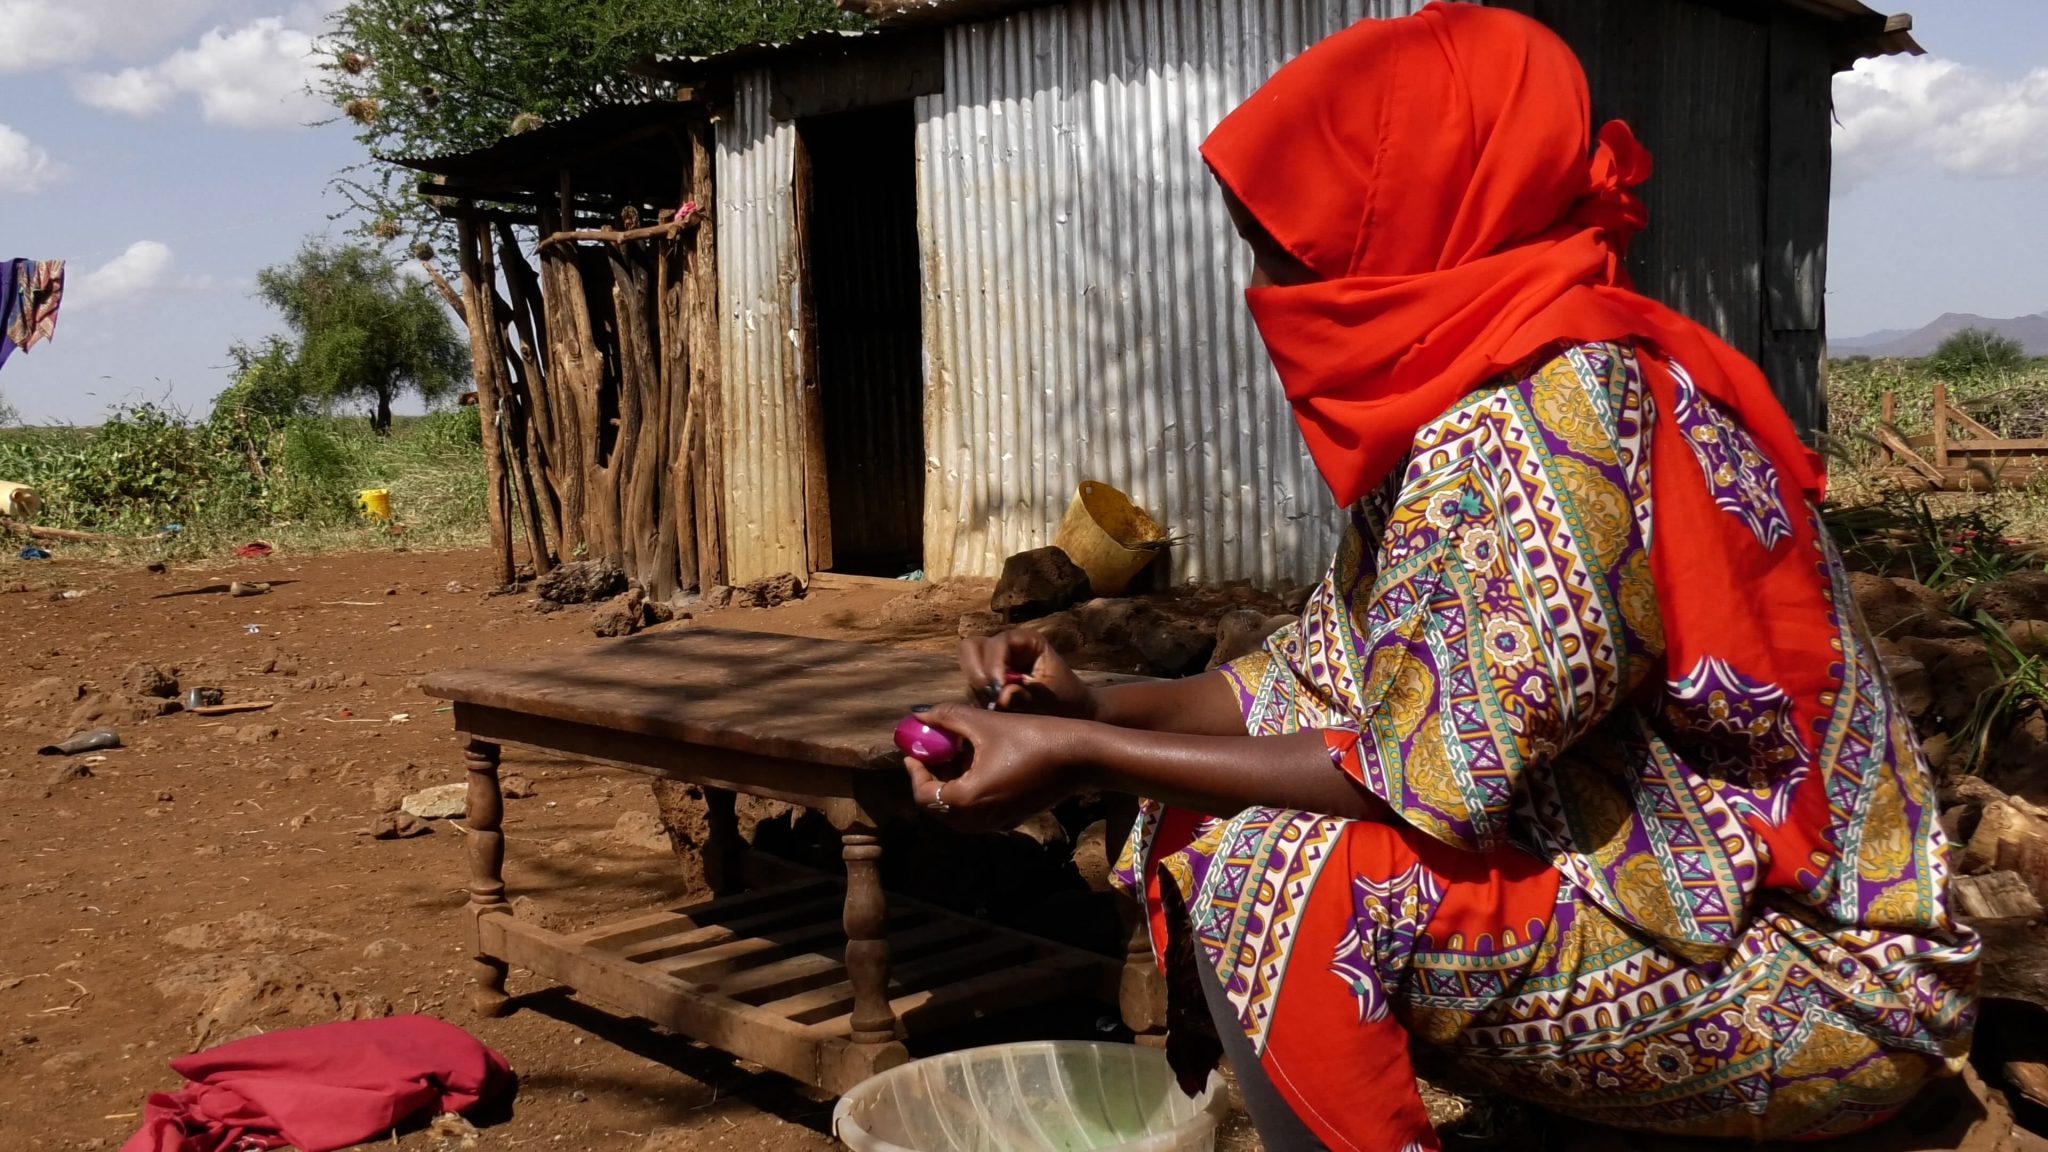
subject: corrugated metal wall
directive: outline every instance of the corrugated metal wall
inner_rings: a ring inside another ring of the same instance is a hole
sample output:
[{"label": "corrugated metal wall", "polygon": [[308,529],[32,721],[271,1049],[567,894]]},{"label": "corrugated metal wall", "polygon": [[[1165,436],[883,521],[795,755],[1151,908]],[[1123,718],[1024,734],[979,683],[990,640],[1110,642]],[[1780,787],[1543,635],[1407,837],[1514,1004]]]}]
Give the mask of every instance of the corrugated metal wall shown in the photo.
[{"label": "corrugated metal wall", "polygon": [[771,85],[765,71],[738,77],[732,113],[718,125],[716,145],[723,392],[727,578],[737,584],[785,572],[808,571],[805,526],[803,414],[800,391],[801,356],[798,302],[796,218],[793,188],[796,131],[793,123],[776,122],[769,113]]},{"label": "corrugated metal wall", "polygon": [[1290,56],[1360,17],[1401,15],[1421,6],[1412,0],[1078,0],[1074,3],[947,31],[945,92],[919,99],[920,222],[924,232],[927,386],[926,555],[933,576],[994,574],[1009,553],[1047,543],[1081,478],[1121,486],[1186,542],[1174,569],[1179,578],[1293,580],[1321,574],[1338,522],[1328,491],[1308,461],[1241,298],[1250,264],[1196,148],[1211,127]]}]

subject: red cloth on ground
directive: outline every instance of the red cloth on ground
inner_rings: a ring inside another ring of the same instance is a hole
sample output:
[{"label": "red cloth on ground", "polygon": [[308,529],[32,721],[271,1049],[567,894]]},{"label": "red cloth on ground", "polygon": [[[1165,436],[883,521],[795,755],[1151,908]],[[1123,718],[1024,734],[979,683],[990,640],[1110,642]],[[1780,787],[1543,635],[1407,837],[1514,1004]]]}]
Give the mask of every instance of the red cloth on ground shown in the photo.
[{"label": "red cloth on ground", "polygon": [[173,1060],[170,1067],[193,1083],[177,1093],[155,1093],[148,1099],[142,1128],[123,1145],[122,1152],[222,1152],[293,1146],[305,1152],[329,1152],[375,1139],[425,1113],[463,1112],[510,1089],[513,1077],[505,1058],[453,1025],[423,1015],[345,1022],[260,1035]]}]

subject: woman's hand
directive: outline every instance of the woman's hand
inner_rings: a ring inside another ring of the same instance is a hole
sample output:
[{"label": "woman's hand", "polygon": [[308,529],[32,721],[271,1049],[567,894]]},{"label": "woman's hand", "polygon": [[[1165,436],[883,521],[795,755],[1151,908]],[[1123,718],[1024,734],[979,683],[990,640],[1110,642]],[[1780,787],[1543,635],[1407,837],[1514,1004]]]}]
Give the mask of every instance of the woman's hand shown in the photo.
[{"label": "woman's hand", "polygon": [[942,780],[916,759],[906,760],[915,802],[935,816],[964,831],[1006,830],[1070,797],[1078,789],[1084,762],[1079,745],[1086,726],[1065,719],[988,712],[957,704],[943,704],[922,715],[924,722],[965,740],[970,746],[963,770],[953,778]]},{"label": "woman's hand", "polygon": [[1001,711],[1090,719],[1095,717],[1095,696],[1039,632],[1020,628],[987,638],[963,640],[960,649],[960,663],[972,699]]}]

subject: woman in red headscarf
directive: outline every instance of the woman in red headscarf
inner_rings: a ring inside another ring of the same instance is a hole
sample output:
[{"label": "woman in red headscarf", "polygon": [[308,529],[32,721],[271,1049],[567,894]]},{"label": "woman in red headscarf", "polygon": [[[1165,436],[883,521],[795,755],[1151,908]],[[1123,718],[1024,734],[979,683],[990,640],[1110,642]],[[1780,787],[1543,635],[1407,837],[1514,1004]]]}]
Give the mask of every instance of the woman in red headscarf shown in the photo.
[{"label": "woman in red headscarf", "polygon": [[1145,899],[1175,1000],[1169,1053],[1189,1081],[1228,1054],[1268,1145],[1375,1150],[1436,1146],[1409,1067],[1411,1046],[1469,1082],[1606,1124],[1678,1134],[1808,1138],[1857,1131],[1898,1110],[1924,1082],[1959,1070],[1973,1020],[1977,942],[1947,915],[1943,842],[1913,729],[1887,686],[1816,513],[1822,476],[1755,366],[1693,322],[1631,290],[1621,259],[1646,216],[1630,190],[1649,177],[1649,157],[1619,122],[1592,137],[1586,79],[1568,47],[1535,21],[1498,9],[1436,3],[1411,18],[1360,23],[1292,61],[1218,128],[1203,148],[1260,267],[1248,299],[1317,465],[1352,518],[1332,570],[1301,618],[1258,653],[1194,680],[1091,692],[1030,632],[965,644],[962,668],[994,713],[956,706],[932,714],[975,749],[964,775],[944,781],[911,764],[915,794],[945,819],[996,826],[1085,787],[1148,795],[1124,878]]}]

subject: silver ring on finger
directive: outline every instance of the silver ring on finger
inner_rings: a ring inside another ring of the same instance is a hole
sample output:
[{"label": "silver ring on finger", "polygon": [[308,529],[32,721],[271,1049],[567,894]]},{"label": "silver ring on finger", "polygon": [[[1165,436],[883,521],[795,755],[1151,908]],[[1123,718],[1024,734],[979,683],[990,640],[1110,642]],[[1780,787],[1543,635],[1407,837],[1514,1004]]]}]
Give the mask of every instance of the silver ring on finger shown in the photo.
[{"label": "silver ring on finger", "polygon": [[943,791],[944,783],[940,782],[935,788],[932,800],[928,807],[935,812],[942,813],[950,812],[951,806],[943,800]]}]

